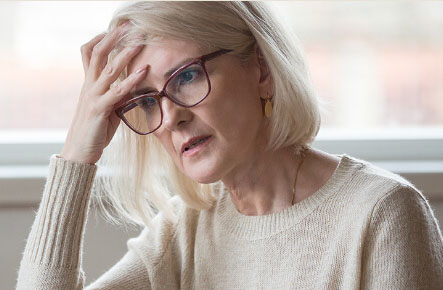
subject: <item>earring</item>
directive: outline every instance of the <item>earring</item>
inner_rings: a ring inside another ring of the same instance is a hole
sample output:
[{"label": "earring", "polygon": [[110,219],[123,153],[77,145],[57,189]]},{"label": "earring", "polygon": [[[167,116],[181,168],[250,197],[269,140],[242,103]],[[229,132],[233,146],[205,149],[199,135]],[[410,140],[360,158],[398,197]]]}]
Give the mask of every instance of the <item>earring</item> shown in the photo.
[{"label": "earring", "polygon": [[270,117],[272,113],[273,107],[271,101],[269,101],[273,98],[270,96],[269,95],[267,99],[266,97],[265,108],[265,115],[267,118],[271,118]]}]

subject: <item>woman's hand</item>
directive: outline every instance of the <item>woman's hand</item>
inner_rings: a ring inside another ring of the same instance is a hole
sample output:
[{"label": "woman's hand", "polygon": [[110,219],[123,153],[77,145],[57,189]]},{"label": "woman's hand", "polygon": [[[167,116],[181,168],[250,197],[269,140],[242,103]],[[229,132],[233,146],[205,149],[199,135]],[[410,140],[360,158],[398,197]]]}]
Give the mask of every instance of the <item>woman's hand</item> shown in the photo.
[{"label": "woman's hand", "polygon": [[70,127],[64,146],[60,155],[63,159],[84,163],[95,164],[100,158],[104,149],[110,142],[115,133],[120,121],[119,117],[114,112],[115,106],[125,98],[133,87],[146,75],[146,66],[139,68],[116,86],[110,87],[130,61],[141,51],[142,46],[125,48],[108,64],[108,56],[125,30],[125,26],[120,26],[108,34],[100,34],[84,45],[81,49],[85,77],[75,114]]}]

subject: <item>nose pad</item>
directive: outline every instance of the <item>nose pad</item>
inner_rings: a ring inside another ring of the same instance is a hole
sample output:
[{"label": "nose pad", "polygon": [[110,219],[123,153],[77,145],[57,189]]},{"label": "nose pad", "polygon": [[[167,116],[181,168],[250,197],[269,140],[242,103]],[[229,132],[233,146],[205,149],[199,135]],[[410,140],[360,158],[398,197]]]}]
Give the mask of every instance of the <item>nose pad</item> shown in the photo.
[{"label": "nose pad", "polygon": [[163,124],[169,131],[174,131],[185,123],[187,123],[190,119],[190,113],[189,109],[178,105],[165,96],[160,99],[160,104],[163,114]]}]

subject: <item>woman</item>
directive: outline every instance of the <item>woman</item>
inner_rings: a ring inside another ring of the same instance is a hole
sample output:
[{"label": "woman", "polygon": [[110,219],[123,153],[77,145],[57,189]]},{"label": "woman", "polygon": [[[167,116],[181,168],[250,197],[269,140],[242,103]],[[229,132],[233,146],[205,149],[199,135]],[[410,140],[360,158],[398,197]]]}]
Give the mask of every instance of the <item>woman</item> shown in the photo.
[{"label": "woman", "polygon": [[[438,289],[443,283],[443,253],[442,236],[426,198],[406,179],[344,154],[334,155],[310,147],[320,126],[319,105],[311,88],[303,58],[263,3],[255,2],[141,2],[128,4],[116,13],[110,25],[110,32],[96,37],[82,47],[85,81],[74,118],[61,154],[51,156],[50,171],[39,210],[27,242],[18,278],[17,289],[82,289],[84,280],[81,264],[81,249],[91,190],[94,180],[102,207],[111,203],[115,217],[146,226],[139,236],[128,241],[128,251],[122,259],[86,289]],[[95,175],[99,159],[112,174],[96,180]]]}]

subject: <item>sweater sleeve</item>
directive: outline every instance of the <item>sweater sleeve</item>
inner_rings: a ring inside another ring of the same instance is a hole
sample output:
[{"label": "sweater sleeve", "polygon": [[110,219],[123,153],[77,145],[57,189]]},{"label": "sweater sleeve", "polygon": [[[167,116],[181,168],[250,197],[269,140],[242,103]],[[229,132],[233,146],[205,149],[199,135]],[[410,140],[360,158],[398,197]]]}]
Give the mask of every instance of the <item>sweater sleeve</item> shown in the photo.
[{"label": "sweater sleeve", "polygon": [[152,289],[150,283],[146,267],[140,258],[135,252],[130,250],[124,255],[122,259],[118,262],[110,269],[95,281],[85,288],[85,290],[96,290],[100,289],[113,290],[127,289],[136,290],[148,290]]},{"label": "sweater sleeve", "polygon": [[420,192],[407,185],[401,185],[379,200],[374,208],[371,220],[366,243],[363,252],[361,289],[387,289],[398,290],[402,289],[419,290],[432,290],[441,289],[443,282],[443,239],[436,219],[428,202]]},{"label": "sweater sleeve", "polygon": [[[50,157],[49,171],[41,202],[29,234],[19,269],[16,289],[30,289],[34,290],[45,289],[61,289],[65,290],[78,289],[83,289],[85,276],[82,267],[82,253],[84,233],[88,214],[92,184],[97,170],[97,166],[68,161],[58,157],[54,154]],[[142,289],[137,287],[130,288],[126,286],[133,285],[136,280],[143,280],[144,274],[142,269],[140,260],[134,253],[129,252],[99,280],[87,289],[115,289],[127,282],[125,289]]]}]

